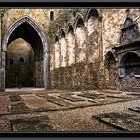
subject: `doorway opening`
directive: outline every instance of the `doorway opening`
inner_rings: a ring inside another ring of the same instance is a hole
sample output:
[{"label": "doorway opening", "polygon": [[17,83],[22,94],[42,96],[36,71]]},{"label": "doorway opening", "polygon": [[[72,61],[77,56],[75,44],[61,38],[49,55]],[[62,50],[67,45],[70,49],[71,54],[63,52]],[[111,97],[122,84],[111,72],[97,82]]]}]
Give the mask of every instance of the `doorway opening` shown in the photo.
[{"label": "doorway opening", "polygon": [[[11,25],[4,37],[2,48],[3,55],[2,56],[2,64],[5,71],[4,72],[5,83],[4,88],[6,87],[10,87],[11,88],[20,86],[21,87],[32,87],[43,88],[48,89],[48,61],[49,63],[48,57],[49,59],[48,52],[48,48],[46,38],[44,34],[37,24],[29,17],[28,18],[27,16],[20,19]],[[12,82],[13,80],[13,84],[11,84]]]}]

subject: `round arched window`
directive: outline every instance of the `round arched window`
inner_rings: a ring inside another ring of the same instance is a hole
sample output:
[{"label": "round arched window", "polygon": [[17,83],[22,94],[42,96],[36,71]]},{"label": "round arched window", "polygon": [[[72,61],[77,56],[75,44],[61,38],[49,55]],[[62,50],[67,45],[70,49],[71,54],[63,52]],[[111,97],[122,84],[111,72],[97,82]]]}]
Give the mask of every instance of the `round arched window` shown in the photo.
[{"label": "round arched window", "polygon": [[24,62],[24,58],[20,58],[19,61],[20,62]]}]

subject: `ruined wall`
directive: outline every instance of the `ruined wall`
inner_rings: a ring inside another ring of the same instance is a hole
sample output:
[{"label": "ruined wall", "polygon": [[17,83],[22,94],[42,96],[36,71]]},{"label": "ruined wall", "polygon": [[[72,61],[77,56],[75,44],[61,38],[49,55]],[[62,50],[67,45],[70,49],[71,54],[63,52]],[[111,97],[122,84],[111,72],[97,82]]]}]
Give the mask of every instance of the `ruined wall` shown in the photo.
[{"label": "ruined wall", "polygon": [[[7,11],[3,17],[2,31],[2,35],[4,35],[4,34],[10,25],[19,19],[25,16],[28,16],[35,21],[40,28],[46,33],[48,29],[50,23],[51,23],[58,17],[61,12],[61,9],[7,9]],[[50,11],[53,11],[54,13],[54,18],[52,22],[50,19]]]},{"label": "ruined wall", "polygon": [[[101,35],[101,25],[100,16],[97,10],[90,11],[89,9],[75,10],[69,9],[71,10],[64,11],[64,13],[56,20],[55,24],[50,26],[50,28],[49,32],[53,32],[54,36],[53,38],[58,37],[58,39],[56,43],[53,39],[51,45],[55,48],[51,48],[50,56],[51,56],[50,60],[51,64],[50,72],[51,76],[51,82],[52,88],[65,89],[74,90],[95,89],[99,88],[99,85],[103,88],[103,84],[99,84],[103,81],[102,75],[99,70],[100,68],[102,58]],[[63,29],[65,35],[64,35],[62,39],[61,30]],[[55,62],[55,64],[52,63]]]},{"label": "ruined wall", "polygon": [[[120,63],[118,60],[118,56],[113,48],[120,44],[120,40],[122,31],[121,30],[124,23],[128,15],[135,21],[138,22],[138,28],[140,23],[139,21],[140,19],[138,14],[140,9],[129,9],[131,10],[123,9],[98,9],[100,10],[93,9],[89,10],[84,9],[80,10],[73,10],[69,11],[69,16],[67,15],[68,11],[63,15],[63,19],[67,18],[67,24],[64,19],[62,23],[62,17],[58,18],[56,22],[56,26],[51,27],[56,27],[56,31],[52,32],[57,35],[58,35],[59,41],[57,49],[60,47],[66,49],[61,41],[58,31],[62,28],[65,29],[66,33],[69,29],[69,24],[73,30],[71,36],[69,34],[65,37],[67,41],[67,56],[68,58],[64,61],[68,61],[68,65],[65,67],[58,67],[51,71],[51,82],[53,83],[52,88],[69,89],[77,90],[84,89],[106,88],[115,89],[121,89],[121,85],[123,85],[123,81],[120,81],[119,74],[119,67]],[[110,57],[108,54],[110,51],[113,55],[113,63],[110,61],[109,63],[108,57]],[[55,56],[55,62],[61,61],[61,58],[57,59],[57,61]],[[61,21],[61,25],[59,24],[59,20]]]},{"label": "ruined wall", "polygon": [[[126,83],[120,80],[119,73],[120,61],[117,53],[113,48],[121,44],[120,39],[122,35],[122,28],[127,17],[131,17],[132,20],[138,24],[138,29],[140,26],[139,9],[96,9],[91,9],[9,9],[5,14],[2,19],[3,20],[2,27],[2,38],[10,25],[14,22],[20,18],[24,16],[28,16],[32,18],[45,34],[47,41],[49,49],[49,63],[48,68],[49,74],[49,78],[51,88],[63,89],[70,90],[75,90],[94,89],[101,88],[120,89]],[[43,61],[36,61],[36,65],[38,69],[38,71],[42,71],[44,65]],[[42,78],[41,75],[37,75],[39,79]],[[40,88],[42,83],[38,83]],[[112,57],[113,62],[109,61]]]},{"label": "ruined wall", "polygon": [[[6,9],[6,11],[7,12],[3,13],[2,22],[2,41],[5,34],[11,26],[12,25],[18,21],[20,20],[18,19],[22,19],[25,17],[30,17],[25,19],[31,20],[29,19],[31,19],[40,31],[39,32],[39,37],[41,34],[41,37],[43,32],[46,37],[46,40],[45,38],[42,40],[44,40],[43,42],[47,48],[47,49],[43,49],[42,54],[43,52],[42,57],[44,54],[44,58],[41,57],[41,55],[37,61],[36,59],[36,71],[37,69],[36,76],[36,86],[39,87],[43,87],[49,85],[47,81],[45,80],[44,82],[44,79],[48,79],[48,73],[49,69],[48,68],[49,66],[47,61],[48,61],[49,56],[49,41],[47,39],[50,34],[47,32],[49,26],[48,25],[52,23],[59,15],[61,13],[61,9]],[[4,65],[6,60],[5,59],[5,53],[3,50],[3,67],[5,72],[5,70]],[[4,84],[5,82],[5,78],[4,80],[5,74],[3,74],[3,78]],[[2,87],[5,87],[5,84],[4,85],[3,83]],[[38,51],[40,51],[40,49],[38,46]],[[53,13],[52,15],[50,14]],[[43,63],[46,62],[45,64]],[[33,45],[32,47],[34,47]]]},{"label": "ruined wall", "polygon": [[[127,87],[131,87],[132,90],[133,84],[134,83],[138,83],[133,87],[138,87],[139,83],[139,78],[135,78],[135,77],[131,75],[127,75],[123,78],[120,78],[120,72],[119,68],[121,64],[120,63],[120,57],[115,50],[111,49],[113,48],[122,45],[121,39],[122,35],[122,30],[126,21],[127,17],[129,17],[134,22],[138,25],[138,29],[140,27],[140,21],[139,14],[140,10],[138,9],[103,9],[102,12],[102,16],[103,20],[102,25],[102,34],[103,52],[104,66],[104,70],[105,74],[104,75],[107,89],[108,88],[119,89],[124,90],[129,89],[129,90],[131,89]],[[128,41],[126,38],[125,41],[122,43],[124,44],[128,44],[132,42],[130,40],[134,41],[133,40],[135,34],[133,34],[133,30],[132,28],[130,32],[129,29],[126,32],[124,37],[129,38]],[[111,65],[111,68],[108,68],[105,66],[106,62],[106,58],[110,52],[113,54],[114,64]],[[127,46],[123,46],[124,50],[128,47]],[[125,53],[129,52],[128,49],[126,49]],[[125,24],[129,24],[131,23],[127,23]],[[137,29],[133,29],[136,30],[138,30]],[[121,51],[122,53],[123,51],[123,50]]]}]

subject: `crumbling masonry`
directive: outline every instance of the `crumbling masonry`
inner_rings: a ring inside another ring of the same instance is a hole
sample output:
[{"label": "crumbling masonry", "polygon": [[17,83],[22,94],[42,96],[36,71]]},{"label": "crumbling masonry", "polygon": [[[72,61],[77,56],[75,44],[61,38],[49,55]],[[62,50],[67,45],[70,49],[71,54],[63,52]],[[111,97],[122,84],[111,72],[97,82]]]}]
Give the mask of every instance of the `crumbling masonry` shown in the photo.
[{"label": "crumbling masonry", "polygon": [[140,91],[140,30],[140,9],[1,9],[1,35],[2,43],[1,41],[0,77],[0,91],[4,91],[5,88],[20,87],[39,87],[47,89],[80,90],[93,89],[105,89],[105,88],[118,90],[135,91]]}]

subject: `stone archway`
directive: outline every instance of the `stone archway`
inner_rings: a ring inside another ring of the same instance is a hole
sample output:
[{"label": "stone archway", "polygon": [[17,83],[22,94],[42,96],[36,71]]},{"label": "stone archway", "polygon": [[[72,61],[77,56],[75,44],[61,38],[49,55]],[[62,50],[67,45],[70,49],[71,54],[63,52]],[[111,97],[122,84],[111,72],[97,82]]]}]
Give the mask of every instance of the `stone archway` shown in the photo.
[{"label": "stone archway", "polygon": [[[6,82],[6,88],[26,87],[35,87],[36,85],[35,81],[36,79],[36,70],[34,58],[34,52],[31,46],[24,40],[20,38],[19,38],[15,40],[7,46],[6,57],[6,79],[5,84]],[[31,74],[32,72],[32,76]]]},{"label": "stone archway", "polygon": [[139,54],[138,54],[135,52],[128,52],[126,53],[121,57],[120,62],[120,68],[119,66],[120,74],[119,72],[121,80],[122,90],[132,91],[136,91],[139,90],[140,84],[140,58]]},{"label": "stone archway", "polygon": [[134,52],[129,52],[125,54],[124,54],[121,59],[120,64],[120,76],[124,76],[129,75],[132,73],[135,75],[140,75],[140,71],[139,67],[140,63],[140,59],[139,55]]},{"label": "stone archway", "polygon": [[48,66],[49,58],[47,41],[45,36],[41,29],[39,27],[30,17],[26,16],[20,19],[12,24],[7,31],[3,39],[2,50],[2,59],[3,77],[3,81],[4,81],[2,89],[5,90],[6,70],[6,53],[7,47],[10,43],[18,38],[22,38],[23,39],[29,43],[33,49],[35,53],[36,71],[36,78],[37,82],[35,86],[47,89],[48,87]]},{"label": "stone archway", "polygon": [[105,69],[106,75],[105,73],[106,79],[106,86],[107,88],[116,89],[117,76],[116,65],[116,60],[114,55],[110,50],[105,56]]}]

